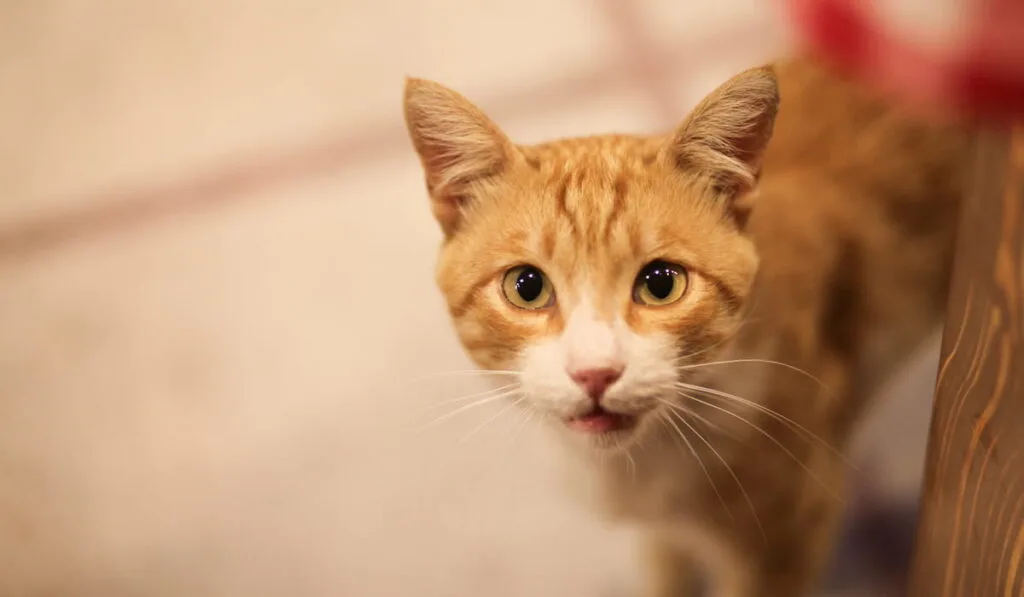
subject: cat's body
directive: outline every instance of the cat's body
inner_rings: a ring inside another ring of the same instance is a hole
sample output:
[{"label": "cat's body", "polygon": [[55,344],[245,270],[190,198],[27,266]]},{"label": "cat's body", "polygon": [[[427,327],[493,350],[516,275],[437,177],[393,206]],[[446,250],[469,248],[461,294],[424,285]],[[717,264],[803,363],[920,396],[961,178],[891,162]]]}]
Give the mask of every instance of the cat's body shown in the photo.
[{"label": "cat's body", "polygon": [[902,358],[935,328],[944,305],[957,209],[969,160],[970,137],[960,129],[916,122],[870,94],[821,70],[804,58],[741,74],[708,97],[676,132],[661,138],[609,136],[561,141],[534,147],[515,147],[475,107],[433,83],[411,81],[405,109],[411,134],[424,163],[436,214],[447,234],[437,274],[459,333],[471,356],[484,368],[515,371],[525,401],[555,421],[598,486],[607,513],[638,523],[648,531],[654,596],[688,596],[697,570],[723,597],[796,597],[808,594],[829,556],[848,466],[840,454],[871,396]]}]

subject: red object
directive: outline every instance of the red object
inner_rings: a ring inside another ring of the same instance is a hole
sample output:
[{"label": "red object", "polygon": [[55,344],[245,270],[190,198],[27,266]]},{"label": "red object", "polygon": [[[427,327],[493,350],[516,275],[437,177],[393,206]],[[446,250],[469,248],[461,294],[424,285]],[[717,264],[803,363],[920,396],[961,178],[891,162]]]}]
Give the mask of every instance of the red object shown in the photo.
[{"label": "red object", "polygon": [[781,0],[789,11],[798,34],[806,45],[839,68],[865,81],[901,95],[914,101],[985,117],[1019,120],[1024,117],[1024,0]]}]

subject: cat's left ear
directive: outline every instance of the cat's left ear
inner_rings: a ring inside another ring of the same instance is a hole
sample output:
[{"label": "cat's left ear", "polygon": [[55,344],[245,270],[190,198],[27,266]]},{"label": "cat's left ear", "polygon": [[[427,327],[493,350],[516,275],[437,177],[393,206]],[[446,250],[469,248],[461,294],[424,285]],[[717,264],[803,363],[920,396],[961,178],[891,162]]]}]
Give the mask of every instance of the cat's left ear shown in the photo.
[{"label": "cat's left ear", "polygon": [[461,224],[473,184],[500,172],[510,164],[516,154],[516,148],[500,129],[477,107],[461,95],[437,83],[421,79],[408,78],[405,85],[404,106],[406,125],[414,147],[422,162],[435,216],[447,236],[453,234]]},{"label": "cat's left ear", "polygon": [[668,148],[669,156],[678,168],[700,179],[725,201],[735,221],[743,228],[753,204],[754,193],[760,174],[763,155],[772,134],[779,103],[779,94],[776,76],[770,66],[748,70],[732,78],[703,99],[671,137]]}]

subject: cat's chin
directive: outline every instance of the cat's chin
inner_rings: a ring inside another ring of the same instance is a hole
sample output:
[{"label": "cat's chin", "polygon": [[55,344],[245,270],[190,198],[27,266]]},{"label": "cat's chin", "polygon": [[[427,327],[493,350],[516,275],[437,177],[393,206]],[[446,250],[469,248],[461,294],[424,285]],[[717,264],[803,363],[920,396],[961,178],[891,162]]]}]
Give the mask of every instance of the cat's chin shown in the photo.
[{"label": "cat's chin", "polygon": [[632,446],[636,444],[637,431],[633,428],[599,434],[595,434],[583,438],[590,448],[597,451],[614,453],[628,451]]},{"label": "cat's chin", "polygon": [[566,425],[569,429],[586,434],[599,435],[628,430],[635,426],[637,417],[631,415],[609,411],[599,407],[583,415],[566,419]]},{"label": "cat's chin", "polygon": [[622,414],[599,409],[583,415],[564,420],[565,427],[575,440],[589,447],[604,451],[617,451],[624,450],[634,443],[638,430],[642,423],[642,415]]}]

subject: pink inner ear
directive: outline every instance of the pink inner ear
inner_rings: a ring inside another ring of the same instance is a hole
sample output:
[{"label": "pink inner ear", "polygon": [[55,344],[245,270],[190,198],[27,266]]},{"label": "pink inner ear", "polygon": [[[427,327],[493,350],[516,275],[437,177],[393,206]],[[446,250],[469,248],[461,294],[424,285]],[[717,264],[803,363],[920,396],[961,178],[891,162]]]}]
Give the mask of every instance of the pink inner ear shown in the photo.
[{"label": "pink inner ear", "polygon": [[445,179],[445,173],[452,169],[458,162],[458,153],[455,148],[423,127],[418,125],[413,131],[413,140],[420,158],[426,175],[428,187],[432,192],[435,186]]},{"label": "pink inner ear", "polygon": [[493,145],[480,144],[478,139],[472,139],[463,144],[455,140],[439,139],[435,137],[424,137],[418,150],[427,176],[428,185],[433,191],[441,194],[458,193],[460,188],[474,180],[493,175],[502,167],[505,156],[500,140],[493,140]]},{"label": "pink inner ear", "polygon": [[748,133],[729,140],[734,150],[734,157],[749,165],[755,177],[755,182],[759,175],[763,154],[768,142],[773,126],[772,118],[766,117],[754,122],[752,128]]},{"label": "pink inner ear", "polygon": [[421,153],[423,163],[429,177],[443,178],[444,173],[449,171],[457,165],[458,159],[457,153],[453,147],[446,146],[444,143],[437,140],[432,139],[422,148]]},{"label": "pink inner ear", "polygon": [[434,195],[432,202],[432,210],[435,218],[446,235],[450,235],[454,233],[458,230],[462,217],[462,208],[464,204],[464,198],[457,195],[453,197],[447,196],[440,196]]}]

